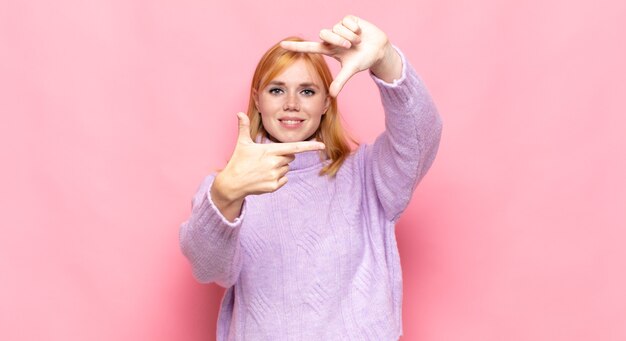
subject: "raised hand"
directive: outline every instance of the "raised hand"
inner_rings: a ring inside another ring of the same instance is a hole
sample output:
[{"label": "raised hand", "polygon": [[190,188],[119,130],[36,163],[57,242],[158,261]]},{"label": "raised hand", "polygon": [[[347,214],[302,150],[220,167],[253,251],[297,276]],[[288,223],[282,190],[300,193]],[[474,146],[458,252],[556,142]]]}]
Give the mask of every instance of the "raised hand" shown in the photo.
[{"label": "raised hand", "polygon": [[391,45],[385,33],[377,27],[363,19],[349,14],[331,29],[321,29],[320,34],[321,42],[301,42],[285,41],[281,42],[281,47],[291,51],[311,53],[320,53],[334,58],[340,62],[342,67],[329,89],[330,95],[336,97],[348,80],[356,73],[369,69],[378,77],[388,82],[401,77],[402,63],[400,57]]},{"label": "raised hand", "polygon": [[216,176],[211,191],[211,198],[226,218],[232,221],[239,215],[243,200],[246,195],[273,192],[285,185],[287,181],[286,174],[289,170],[288,163],[294,160],[296,153],[325,149],[324,144],[320,142],[308,141],[285,143],[256,144],[250,137],[250,121],[246,114],[239,112],[237,116],[239,120],[239,131],[236,145],[233,153],[225,168]]}]

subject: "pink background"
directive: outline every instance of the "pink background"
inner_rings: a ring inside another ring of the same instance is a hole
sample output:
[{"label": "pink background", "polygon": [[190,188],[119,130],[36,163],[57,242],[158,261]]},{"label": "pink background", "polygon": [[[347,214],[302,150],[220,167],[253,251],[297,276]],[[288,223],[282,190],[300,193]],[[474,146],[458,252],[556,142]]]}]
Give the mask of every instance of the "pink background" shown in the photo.
[{"label": "pink background", "polygon": [[[396,1],[354,6],[349,2],[251,1],[245,4],[203,1],[48,1],[1,1],[0,6],[0,131],[2,235],[0,239],[0,340],[213,340],[221,288],[196,283],[178,247],[178,226],[189,215],[191,198],[204,175],[223,165],[231,153],[237,131],[235,113],[246,108],[248,87],[255,64],[267,47],[285,36],[296,34],[315,40],[321,27],[330,27],[345,14],[355,13],[378,25],[401,47],[427,84],[444,119],[444,134],[437,159],[397,227],[404,272],[404,340],[626,340],[626,160],[625,117],[626,41],[626,1]],[[383,128],[383,116],[374,85],[366,74],[359,74],[342,91],[340,103],[348,129],[362,142],[371,142]]]}]

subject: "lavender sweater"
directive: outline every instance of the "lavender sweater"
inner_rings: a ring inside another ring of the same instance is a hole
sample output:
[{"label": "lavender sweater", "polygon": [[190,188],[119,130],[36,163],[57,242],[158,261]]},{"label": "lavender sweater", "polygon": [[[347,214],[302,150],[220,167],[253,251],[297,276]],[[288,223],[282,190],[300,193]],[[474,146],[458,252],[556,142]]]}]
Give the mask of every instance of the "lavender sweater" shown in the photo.
[{"label": "lavender sweater", "polygon": [[344,163],[334,178],[317,175],[325,163],[317,151],[301,153],[290,164],[287,184],[276,192],[246,197],[239,217],[233,223],[224,218],[211,200],[209,193],[215,174],[207,176],[193,199],[191,216],[180,227],[180,245],[185,256],[189,259],[196,279],[203,283],[214,282],[227,288],[218,317],[217,340],[397,340],[402,333],[401,309],[402,299],[402,280],[400,262],[395,235],[395,223],[410,201],[413,191],[432,163],[438,148],[441,131],[440,118],[427,92],[413,69],[400,52],[403,62],[402,78],[390,84],[372,76],[379,88],[385,112],[386,130],[370,145],[361,145]]}]

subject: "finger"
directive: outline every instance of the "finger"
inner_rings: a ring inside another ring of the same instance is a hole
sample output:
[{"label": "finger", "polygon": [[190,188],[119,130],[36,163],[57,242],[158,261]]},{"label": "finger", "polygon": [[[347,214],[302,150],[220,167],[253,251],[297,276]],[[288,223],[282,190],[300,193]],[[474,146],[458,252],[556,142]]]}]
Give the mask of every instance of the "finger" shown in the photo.
[{"label": "finger", "polygon": [[276,155],[283,155],[300,153],[310,151],[321,150],[325,148],[324,144],[320,142],[310,141],[304,141],[300,142],[278,143],[269,144],[265,145],[268,151]]},{"label": "finger", "polygon": [[276,165],[277,167],[281,167],[287,165],[295,159],[295,155],[291,154],[287,154],[283,155],[277,156],[278,160],[276,161]]},{"label": "finger", "polygon": [[353,32],[357,35],[361,33],[361,29],[359,23],[359,18],[353,15],[348,15],[342,19],[342,24]]},{"label": "finger", "polygon": [[342,47],[347,49],[351,47],[352,45],[350,41],[331,31],[327,29],[322,29],[320,32],[319,37],[324,41],[329,44]]},{"label": "finger", "polygon": [[277,186],[276,190],[277,190],[282,187],[286,184],[288,180],[286,176],[283,176],[277,180]]},{"label": "finger", "polygon": [[238,137],[238,141],[243,142],[253,142],[251,138],[250,131],[250,121],[248,117],[245,113],[241,112],[237,113],[239,128]]},{"label": "finger", "polygon": [[278,177],[279,179],[283,177],[287,174],[289,170],[289,166],[287,165],[280,167],[279,170],[279,175]]},{"label": "finger", "polygon": [[329,94],[333,97],[337,97],[337,96],[347,82],[352,76],[358,72],[358,70],[352,67],[348,66],[344,66],[339,72],[331,84],[329,88]]},{"label": "finger", "polygon": [[287,50],[295,52],[314,53],[326,54],[328,55],[332,53],[332,50],[326,45],[322,43],[318,42],[306,42],[286,41],[282,41],[280,44],[281,47]]},{"label": "finger", "polygon": [[333,32],[345,39],[349,41],[353,45],[360,43],[361,39],[359,35],[355,34],[355,33],[345,26],[341,24],[336,24],[333,28]]}]

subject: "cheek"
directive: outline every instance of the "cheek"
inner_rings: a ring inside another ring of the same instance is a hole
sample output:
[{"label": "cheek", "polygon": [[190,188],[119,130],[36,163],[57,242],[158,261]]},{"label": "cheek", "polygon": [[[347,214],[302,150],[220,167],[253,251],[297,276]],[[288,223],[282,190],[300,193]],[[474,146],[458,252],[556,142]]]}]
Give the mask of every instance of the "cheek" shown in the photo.
[{"label": "cheek", "polygon": [[276,99],[271,97],[265,96],[261,96],[258,101],[257,105],[260,112],[269,114],[273,111],[276,110],[277,104],[277,103]]},{"label": "cheek", "polygon": [[271,130],[272,128],[273,121],[272,118],[273,115],[269,114],[271,113],[263,113],[265,112],[261,110],[261,123],[266,130]]},{"label": "cheek", "polygon": [[310,102],[307,106],[308,112],[313,115],[320,116],[324,115],[325,106],[325,102],[323,101],[317,100]]}]

